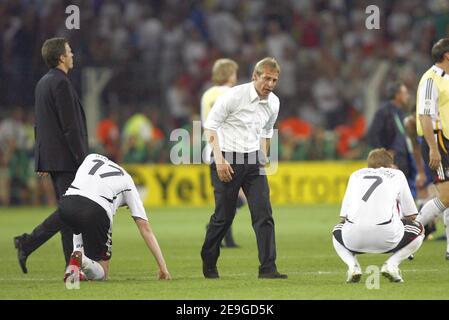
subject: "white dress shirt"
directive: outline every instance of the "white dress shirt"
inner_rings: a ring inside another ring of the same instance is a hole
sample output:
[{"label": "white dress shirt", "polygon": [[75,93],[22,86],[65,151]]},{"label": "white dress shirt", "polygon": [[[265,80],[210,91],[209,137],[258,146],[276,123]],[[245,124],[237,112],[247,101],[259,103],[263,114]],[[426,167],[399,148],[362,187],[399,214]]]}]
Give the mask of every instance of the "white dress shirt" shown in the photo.
[{"label": "white dress shirt", "polygon": [[220,151],[229,152],[248,153],[260,150],[260,138],[271,138],[273,135],[273,127],[278,115],[280,104],[279,98],[275,94],[271,92],[266,100],[261,100],[255,89],[253,81],[231,88],[224,94],[218,98],[211,110],[204,125],[204,128],[216,131],[218,136]]}]

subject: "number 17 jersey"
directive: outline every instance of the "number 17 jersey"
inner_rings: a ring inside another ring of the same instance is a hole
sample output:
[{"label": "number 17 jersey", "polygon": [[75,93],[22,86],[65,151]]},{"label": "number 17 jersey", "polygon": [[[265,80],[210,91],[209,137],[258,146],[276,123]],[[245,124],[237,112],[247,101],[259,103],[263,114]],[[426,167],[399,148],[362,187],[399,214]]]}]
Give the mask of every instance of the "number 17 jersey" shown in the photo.
[{"label": "number 17 jersey", "polygon": [[417,214],[417,209],[405,176],[402,171],[390,168],[365,168],[354,172],[350,177],[342,205],[340,216],[346,218],[346,221],[355,225],[362,225],[366,226],[383,225],[390,223],[399,223],[401,217]]},{"label": "number 17 jersey", "polygon": [[126,205],[129,207],[132,216],[146,220],[148,220],[144,207],[134,183],[130,175],[120,166],[102,155],[96,154],[89,154],[78,169],[74,180],[64,195],[79,195],[88,198],[102,206],[106,211],[112,223],[116,210],[120,207]]}]

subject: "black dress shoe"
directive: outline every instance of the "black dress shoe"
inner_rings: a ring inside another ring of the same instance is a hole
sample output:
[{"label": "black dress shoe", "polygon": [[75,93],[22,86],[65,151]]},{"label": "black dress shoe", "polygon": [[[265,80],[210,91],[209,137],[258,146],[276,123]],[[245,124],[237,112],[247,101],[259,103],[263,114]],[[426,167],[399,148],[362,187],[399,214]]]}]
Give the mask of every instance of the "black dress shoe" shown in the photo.
[{"label": "black dress shoe", "polygon": [[26,265],[26,261],[28,256],[23,249],[22,244],[22,236],[17,236],[15,237],[14,238],[14,243],[15,247],[17,250],[17,252],[19,264],[24,274],[25,272],[25,275],[28,271]]},{"label": "black dress shoe", "polygon": [[205,278],[211,279],[215,279],[219,278],[219,276],[218,271],[216,266],[214,267],[209,267],[204,264],[203,265],[203,274]]},{"label": "black dress shoe", "polygon": [[259,273],[259,278],[272,279],[286,279],[289,277],[285,274],[282,274],[277,271],[269,273]]}]

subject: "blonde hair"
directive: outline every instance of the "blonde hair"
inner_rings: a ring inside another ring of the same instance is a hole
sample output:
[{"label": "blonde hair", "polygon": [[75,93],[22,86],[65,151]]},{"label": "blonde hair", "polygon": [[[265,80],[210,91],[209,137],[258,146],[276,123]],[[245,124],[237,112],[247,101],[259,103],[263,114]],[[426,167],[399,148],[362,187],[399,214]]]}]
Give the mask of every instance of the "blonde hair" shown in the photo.
[{"label": "blonde hair", "polygon": [[265,68],[270,69],[268,70],[273,70],[277,71],[278,74],[280,74],[280,66],[276,59],[271,57],[266,57],[258,62],[255,66],[254,71],[253,73],[259,76],[264,72]]},{"label": "blonde hair", "polygon": [[378,149],[373,149],[368,155],[367,162],[368,160],[368,167],[370,168],[391,167],[392,167],[394,163],[394,159],[392,155],[384,148],[376,148]]},{"label": "blonde hair", "polygon": [[229,81],[229,78],[234,74],[232,73],[237,72],[238,68],[238,65],[234,60],[230,59],[222,58],[224,59],[220,59],[216,60],[213,66],[212,71],[212,81],[217,85],[222,85]]}]

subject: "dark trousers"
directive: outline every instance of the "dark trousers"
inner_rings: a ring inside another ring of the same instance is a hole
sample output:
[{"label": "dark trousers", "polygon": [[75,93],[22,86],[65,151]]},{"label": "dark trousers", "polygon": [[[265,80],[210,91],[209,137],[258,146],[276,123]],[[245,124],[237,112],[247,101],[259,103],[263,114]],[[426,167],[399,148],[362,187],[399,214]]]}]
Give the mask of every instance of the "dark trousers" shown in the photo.
[{"label": "dark trousers", "polygon": [[[73,250],[73,234],[70,228],[62,221],[57,209],[40,224],[34,228],[34,229],[30,234],[26,234],[22,245],[24,250],[28,255],[38,248],[48,240],[56,233],[60,230],[61,236],[62,244],[66,265],[69,263],[70,256]],[[55,192],[58,202],[75,178],[75,172],[50,172],[50,174]]]},{"label": "dark trousers", "polygon": [[[247,198],[248,204],[250,210],[253,228],[255,232],[258,248],[258,254],[260,263],[259,272],[264,273],[273,272],[277,270],[275,263],[276,255],[274,222],[272,216],[272,210],[269,197],[269,187],[266,175],[260,174],[260,165],[257,163],[251,164],[252,161],[248,161],[249,156],[245,153],[243,164],[231,164],[234,173],[231,181],[226,183],[219,180],[215,163],[211,163],[212,175],[212,182],[214,187],[215,205],[215,211],[210,220],[205,239],[201,252],[201,256],[204,263],[209,267],[215,267],[220,253],[220,244],[222,240],[232,223],[236,212],[236,202],[238,197],[239,189],[242,188]],[[227,153],[226,158],[230,158]],[[234,163],[236,163],[234,154]]]},{"label": "dark trousers", "polygon": [[85,197],[77,195],[70,195],[64,197],[59,203],[59,214],[63,222],[70,227],[72,231],[76,234],[82,233],[83,243],[83,247],[85,255],[94,261],[107,260],[111,258],[112,250],[112,233],[111,222],[104,208],[95,202]]}]

